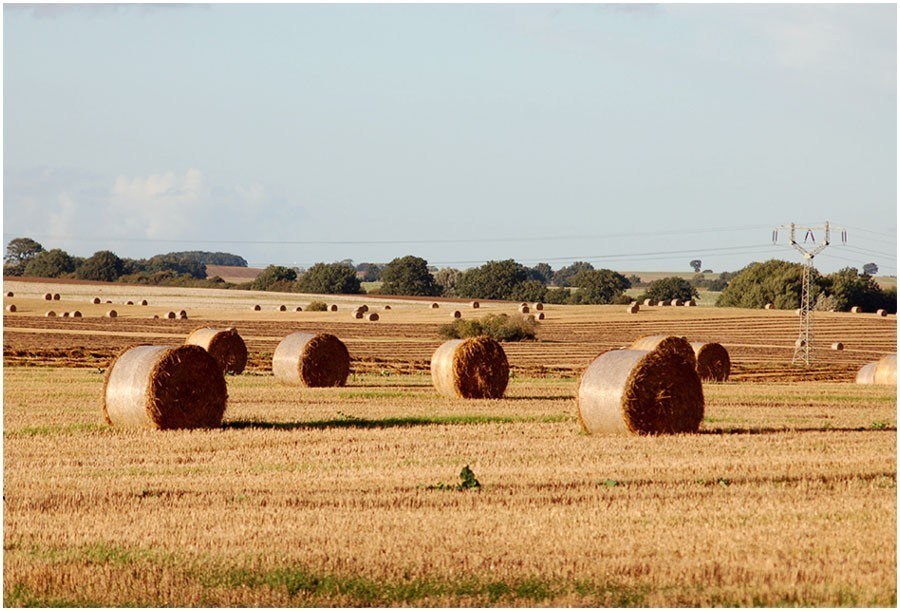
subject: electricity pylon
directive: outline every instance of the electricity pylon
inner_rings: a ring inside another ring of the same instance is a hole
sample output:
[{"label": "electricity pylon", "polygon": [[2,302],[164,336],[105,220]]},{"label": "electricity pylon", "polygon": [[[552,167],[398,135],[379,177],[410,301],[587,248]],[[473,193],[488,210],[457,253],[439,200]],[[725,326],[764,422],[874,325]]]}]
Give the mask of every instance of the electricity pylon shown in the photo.
[{"label": "electricity pylon", "polygon": [[[802,293],[799,312],[800,318],[800,329],[799,336],[795,343],[795,349],[791,364],[802,364],[808,367],[813,359],[813,339],[811,283],[811,279],[814,268],[813,259],[830,245],[831,235],[831,228],[830,223],[826,221],[824,225],[811,227],[799,226],[793,223],[777,227],[773,231],[773,243],[778,244],[779,229],[790,229],[790,245],[803,255]],[[824,240],[820,243],[816,243],[815,232],[824,232]],[[845,229],[841,229],[841,240],[844,245],[847,240],[847,233]],[[797,239],[797,231],[804,232],[803,245]]]}]

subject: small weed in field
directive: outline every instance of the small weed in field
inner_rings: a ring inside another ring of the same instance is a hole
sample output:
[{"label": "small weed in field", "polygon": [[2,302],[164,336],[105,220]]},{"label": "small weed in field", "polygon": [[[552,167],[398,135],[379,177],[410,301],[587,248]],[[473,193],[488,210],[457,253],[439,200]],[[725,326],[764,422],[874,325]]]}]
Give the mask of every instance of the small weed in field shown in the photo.
[{"label": "small weed in field", "polygon": [[874,421],[870,426],[871,429],[876,430],[885,430],[889,428],[890,424],[885,421]]},{"label": "small weed in field", "polygon": [[461,482],[456,485],[451,485],[441,482],[435,485],[431,485],[424,488],[427,490],[449,490],[462,491],[472,489],[480,489],[481,485],[473,472],[468,465],[464,466],[459,475]]},{"label": "small weed in field", "polygon": [[598,487],[599,486],[610,488],[616,487],[625,485],[624,483],[614,479],[606,479],[598,483]]}]

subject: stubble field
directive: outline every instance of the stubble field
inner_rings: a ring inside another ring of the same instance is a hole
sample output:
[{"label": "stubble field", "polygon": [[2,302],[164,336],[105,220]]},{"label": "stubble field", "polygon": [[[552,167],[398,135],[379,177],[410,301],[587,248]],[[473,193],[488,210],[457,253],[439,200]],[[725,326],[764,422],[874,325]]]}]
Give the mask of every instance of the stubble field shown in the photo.
[{"label": "stubble field", "polygon": [[[547,306],[537,341],[505,345],[514,374],[506,398],[494,402],[441,399],[431,387],[426,364],[452,308],[468,316],[515,310],[515,304],[485,303],[479,311],[444,300],[436,311],[421,301],[345,297],[337,313],[277,312],[277,304],[306,305],[310,297],[223,291],[4,282],[20,312],[4,316],[4,603],[8,605],[349,605],[660,606],[683,605],[896,605],[896,388],[853,385],[858,366],[896,349],[896,318],[826,313],[816,318],[818,343],[845,342],[844,352],[822,351],[819,365],[806,372],[788,366],[798,323],[792,313],[706,308],[652,308],[632,317],[620,307]],[[579,431],[573,400],[580,372],[597,354],[660,331],[723,342],[735,361],[734,382],[704,385],[707,412],[699,434],[665,437],[587,436]],[[229,404],[223,429],[187,432],[121,431],[100,423],[101,374],[113,355],[134,342],[181,343],[189,330],[206,322],[236,324],[253,356],[248,374],[228,378]],[[345,388],[299,389],[277,386],[267,363],[278,340],[293,330],[336,332],[350,348],[354,373]],[[349,305],[366,302],[383,316],[377,324],[349,319]],[[455,490],[462,466],[469,465],[482,485],[478,490]],[[83,311],[87,319],[48,319],[40,315],[47,309]],[[175,307],[189,311],[187,322],[148,319]],[[86,303],[95,293],[118,302],[112,306]],[[64,294],[61,302],[41,302],[47,289]],[[151,301],[147,307],[121,305],[134,297]],[[120,312],[116,320],[97,317],[111,306]]]}]

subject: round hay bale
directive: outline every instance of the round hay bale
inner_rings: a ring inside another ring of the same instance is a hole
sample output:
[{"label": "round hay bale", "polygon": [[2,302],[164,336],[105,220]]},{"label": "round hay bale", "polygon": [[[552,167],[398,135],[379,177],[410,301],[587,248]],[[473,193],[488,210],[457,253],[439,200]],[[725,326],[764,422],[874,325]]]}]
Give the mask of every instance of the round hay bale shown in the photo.
[{"label": "round hay bale", "polygon": [[360,308],[356,308],[351,314],[352,318],[357,319],[361,319],[364,317],[364,313]]},{"label": "round hay bale", "polygon": [[693,364],[674,352],[665,350],[642,351],[629,349],[610,351],[600,355],[589,365],[582,375],[577,396],[578,417],[583,429],[589,433],[676,434],[697,432],[703,418],[704,400],[701,380]]},{"label": "round hay bale", "polygon": [[56,317],[57,315],[55,311],[51,310],[45,313],[45,317]]},{"label": "round hay bale", "polygon": [[654,305],[654,301],[653,300],[648,298],[643,301],[643,305],[649,307]]},{"label": "round hay bale", "polygon": [[375,312],[370,312],[366,314],[366,319],[373,322],[379,320],[379,315]]},{"label": "round hay bale", "polygon": [[91,302],[93,304],[99,304],[101,303],[101,299],[98,297],[94,297]]},{"label": "round hay bale", "polygon": [[105,303],[107,304],[111,304],[113,303],[112,300],[106,300]]},{"label": "round hay bale", "polygon": [[502,346],[496,341],[487,337],[478,337],[462,340],[451,340],[444,343],[433,353],[430,366],[433,384],[440,395],[470,399],[489,398],[501,398],[506,390],[509,378],[509,364]]},{"label": "round hay bale", "polygon": [[887,311],[884,309],[878,309],[876,312],[877,315],[881,317],[886,317],[887,315]]},{"label": "round hay bale", "polygon": [[178,314],[178,318],[184,320],[188,319],[188,316],[185,310],[181,310]]},{"label": "round hay bale", "polygon": [[392,309],[390,305],[385,305],[384,308],[385,311],[390,310]]},{"label": "round hay bale", "polygon": [[170,311],[166,314],[166,318],[169,319],[173,319],[177,318],[177,314],[175,312],[171,311]]},{"label": "round hay bale", "polygon": [[696,357],[698,375],[702,381],[708,381],[723,382],[728,380],[730,373],[731,363],[728,351],[721,344],[713,342],[690,342]]},{"label": "round hay bale", "polygon": [[669,303],[664,300],[660,300],[657,302],[657,306],[659,306],[663,307],[669,305],[667,304]]},{"label": "round hay bale", "polygon": [[63,318],[68,318],[70,315],[68,311],[64,311],[59,315]]},{"label": "round hay bale", "polygon": [[140,305],[143,306],[148,306],[149,304],[148,300],[144,299],[143,298],[140,302]]},{"label": "round hay bale", "polygon": [[6,311],[11,312],[16,312],[17,309],[15,305],[14,304],[10,304],[6,306]]},{"label": "round hay bale", "polygon": [[897,382],[897,377],[896,373],[897,367],[897,354],[890,354],[881,358],[876,364],[874,375],[873,383],[883,385],[892,385],[896,386]]},{"label": "round hay bale", "polygon": [[684,306],[689,307],[696,307],[697,305],[695,300],[694,299],[690,299],[684,303]]},{"label": "round hay bale", "polygon": [[627,307],[626,311],[630,314],[635,314],[639,312],[640,308],[640,307],[637,303],[633,303],[628,306]]},{"label": "round hay bale", "polygon": [[874,362],[868,363],[861,368],[857,374],[856,379],[857,384],[874,384],[874,376],[876,367],[878,363]]},{"label": "round hay bale", "polygon": [[44,300],[48,300],[49,301],[53,299],[53,297],[51,293],[45,293],[44,296]]},{"label": "round hay bale", "polygon": [[261,306],[258,304],[257,304],[252,307],[253,311],[261,311]]},{"label": "round hay bale", "polygon": [[53,301],[54,300],[59,301],[61,298],[60,294],[56,293],[52,296]]},{"label": "round hay bale", "polygon": [[285,384],[297,386],[318,387],[341,386],[345,385],[350,369],[350,356],[345,344],[335,336],[327,333],[317,334],[297,332],[285,337],[277,346],[273,356],[273,374],[278,381]]},{"label": "round hay bale", "polygon": [[530,312],[530,307],[526,304],[524,304],[519,306],[519,312],[523,314],[526,314]]},{"label": "round hay bale", "polygon": [[852,308],[851,306],[850,312],[855,314],[857,313],[861,313],[862,311],[861,307],[859,306],[853,306]]},{"label": "round hay bale", "polygon": [[670,305],[673,306],[682,306],[683,304],[682,300],[675,298],[670,301]]},{"label": "round hay bale", "polygon": [[540,312],[536,315],[536,319],[539,320],[543,320],[545,319],[545,315],[544,312]]},{"label": "round hay bale", "polygon": [[835,342],[831,344],[831,350],[837,351],[841,351],[845,348],[842,342]]},{"label": "round hay bale", "polygon": [[333,312],[338,311],[338,307],[337,304],[333,304],[328,307],[329,311]]},{"label": "round hay bale", "polygon": [[13,297],[14,295],[15,294],[11,291],[7,291],[5,295],[7,297]]},{"label": "round hay bale", "polygon": [[654,350],[675,352],[691,363],[696,367],[696,358],[694,349],[685,337],[658,335],[640,337],[631,343],[630,349],[635,350],[653,351]]},{"label": "round hay bale", "polygon": [[534,304],[533,307],[535,310],[539,311],[543,310],[544,306],[543,303],[539,302],[538,302]]},{"label": "round hay bale", "polygon": [[285,305],[281,305],[278,307],[278,311],[284,312],[287,311],[287,306]]},{"label": "round hay bale", "polygon": [[304,309],[300,306],[296,306],[295,308],[295,312],[302,312],[303,310]]},{"label": "round hay bale", "polygon": [[129,300],[125,302],[125,305],[130,305],[128,306],[134,305],[133,301]]},{"label": "round hay bale", "polygon": [[799,308],[795,310],[795,314],[799,316],[802,316],[802,309]]},{"label": "round hay bale", "polygon": [[71,312],[71,316],[74,318],[82,318],[82,314],[80,311],[76,310],[76,311]]},{"label": "round hay bale", "polygon": [[435,309],[439,308],[439,304],[435,302],[433,303],[431,303],[430,308]]},{"label": "round hay bale", "polygon": [[477,301],[473,301],[469,304],[472,309],[476,309],[480,308],[480,303]]},{"label": "round hay bale", "polygon": [[118,314],[117,315],[117,311],[113,309],[114,310],[110,310],[106,313],[106,317],[111,318],[116,318]]},{"label": "round hay bale", "polygon": [[795,347],[799,347],[798,348],[802,347],[806,345],[806,340],[801,338],[798,338],[795,342]]},{"label": "round hay bale", "polygon": [[461,312],[457,310],[456,310],[451,313],[451,318],[456,319],[462,318],[461,317]]},{"label": "round hay bale", "polygon": [[190,345],[175,347],[141,345],[130,348],[118,356],[107,371],[104,384],[102,410],[105,421],[112,426],[166,429],[212,428],[220,426],[226,408],[227,398],[226,382],[220,366],[210,354],[198,346]]},{"label": "round hay bale", "polygon": [[152,319],[158,319],[160,318],[158,314],[155,314],[150,317]]},{"label": "round hay bale", "polygon": [[774,308],[774,304],[770,302],[771,303],[766,303],[764,307],[765,310],[773,310]]},{"label": "round hay bale", "polygon": [[363,311],[364,313],[369,311],[369,307],[365,304],[361,304],[363,305],[359,306],[359,309]]},{"label": "round hay bale", "polygon": [[220,366],[224,373],[241,374],[246,366],[248,352],[244,341],[235,328],[222,329],[209,327],[200,327],[191,332],[187,338],[184,344],[199,346],[208,352]]}]

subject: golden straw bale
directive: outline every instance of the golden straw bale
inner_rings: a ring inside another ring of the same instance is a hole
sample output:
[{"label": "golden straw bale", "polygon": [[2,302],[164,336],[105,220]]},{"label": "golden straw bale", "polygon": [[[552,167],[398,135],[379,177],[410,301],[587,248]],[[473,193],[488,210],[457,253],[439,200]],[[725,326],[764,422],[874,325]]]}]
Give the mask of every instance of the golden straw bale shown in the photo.
[{"label": "golden straw bale", "polygon": [[105,303],[107,304],[111,304],[113,303],[112,300],[106,300]]},{"label": "golden straw bale", "polygon": [[338,311],[338,307],[337,304],[331,304],[328,309],[333,312]]},{"label": "golden straw bale", "polygon": [[643,305],[649,307],[654,305],[654,300],[648,298],[644,300]]},{"label": "golden straw bale", "polygon": [[461,312],[457,310],[454,310],[451,314],[451,318],[456,319],[461,318]]},{"label": "golden straw bale", "polygon": [[439,304],[435,302],[434,302],[430,304],[430,308],[435,309],[439,308]]},{"label": "golden straw bale", "polygon": [[476,301],[473,301],[469,304],[472,309],[476,309],[480,308],[480,302]]},{"label": "golden straw bale", "polygon": [[278,345],[273,356],[273,374],[279,382],[290,385],[314,387],[344,386],[350,371],[350,356],[345,344],[333,335],[325,333],[316,335],[310,333],[296,332],[285,337]]},{"label": "golden straw bale", "polygon": [[178,317],[180,319],[184,319],[184,320],[188,319],[188,316],[185,310],[181,310],[180,312],[179,310]]},{"label": "golden straw bale", "polygon": [[537,316],[536,314],[536,319],[539,320],[544,320],[545,318],[545,313],[543,312],[538,312]]},{"label": "golden straw bale", "polygon": [[208,327],[200,327],[191,332],[187,338],[185,344],[199,346],[210,353],[225,373],[239,374],[243,372],[246,366],[248,352],[244,341],[235,328],[231,327],[225,329]]},{"label": "golden straw bale", "polygon": [[364,313],[369,311],[369,307],[365,304],[361,304],[363,305],[359,306],[359,309]]},{"label": "golden straw bale", "polygon": [[806,344],[806,340],[801,338],[798,338],[795,342],[795,347],[800,348],[800,347],[804,347]]},{"label": "golden straw bale", "polygon": [[519,308],[519,312],[523,314],[526,314],[530,312],[530,309],[528,305],[520,305]]},{"label": "golden straw bale", "polygon": [[582,375],[577,394],[578,417],[582,427],[588,433],[668,434],[691,433],[698,431],[704,412],[704,400],[701,380],[693,364],[674,351],[658,350],[649,351],[628,349],[610,351],[600,355],[589,365]]},{"label": "golden straw bale", "polygon": [[873,384],[875,372],[878,363],[877,361],[865,364],[858,372],[856,378],[856,384]]},{"label": "golden straw bale", "polygon": [[693,299],[689,299],[691,300],[686,301],[683,305],[687,307],[696,307],[696,301]]},{"label": "golden straw bale", "polygon": [[373,322],[379,320],[379,316],[378,313],[374,312],[370,312],[366,314],[366,319]]},{"label": "golden straw bale", "polygon": [[831,344],[831,349],[837,351],[841,351],[845,348],[842,342],[835,342]]},{"label": "golden straw bale", "polygon": [[681,355],[684,359],[690,362],[696,366],[696,357],[694,349],[685,337],[658,335],[640,337],[633,342],[630,347],[632,350],[641,350],[650,351],[654,350],[671,351]]},{"label": "golden straw bale", "polygon": [[887,311],[884,309],[878,309],[876,312],[877,315],[883,317],[887,316]]},{"label": "golden straw bale", "polygon": [[59,301],[61,298],[60,294],[56,293],[52,296],[53,301],[54,300]]},{"label": "golden straw bale", "polygon": [[169,319],[173,319],[177,318],[177,314],[175,312],[171,311],[170,311],[166,314],[166,318]]},{"label": "golden straw bale", "polygon": [[721,344],[713,342],[690,342],[696,357],[698,375],[702,381],[710,381],[723,382],[729,379],[731,365],[730,356],[727,350]]},{"label": "golden straw bale", "polygon": [[657,306],[668,306],[669,304],[670,303],[664,300],[659,300],[657,304]]},{"label": "golden straw bale", "polygon": [[99,304],[101,303],[101,299],[98,297],[94,297],[91,302],[91,303],[95,304]]},{"label": "golden straw bale", "polygon": [[76,311],[71,312],[71,316],[74,318],[82,318],[82,314],[80,311],[76,310]]},{"label": "golden straw bale", "polygon": [[496,341],[487,337],[477,337],[461,340],[450,340],[441,345],[433,354],[430,365],[433,384],[440,395],[473,399],[502,397],[508,384],[509,376],[509,364],[502,346]]},{"label": "golden straw bale", "polygon": [[69,316],[69,312],[67,311],[63,311],[65,312],[61,312],[60,316],[63,318],[68,318]]},{"label": "golden straw bale", "polygon": [[48,311],[45,314],[46,317],[56,317],[56,312],[52,310]]},{"label": "golden straw bale", "polygon": [[769,310],[773,310],[774,308],[774,304],[772,303],[766,303],[764,307],[764,309]]},{"label": "golden straw bale", "polygon": [[144,299],[143,298],[140,302],[140,305],[143,306],[148,306],[149,304],[148,300]]},{"label": "golden straw bale", "polygon": [[106,315],[106,317],[111,318],[116,318],[117,316],[118,315],[116,310],[109,310]]},{"label": "golden straw bale", "polygon": [[896,386],[897,382],[897,377],[896,373],[897,367],[897,354],[890,354],[881,358],[876,364],[873,383],[883,385],[892,385]]},{"label": "golden straw bale", "polygon": [[152,319],[158,319],[160,318],[158,314],[155,314],[150,317]]},{"label": "golden straw bale", "polygon": [[635,314],[639,312],[640,308],[640,307],[637,303],[633,303],[628,306],[627,307],[626,311],[631,314]]},{"label": "golden straw bale", "polygon": [[213,357],[199,346],[189,345],[174,347],[141,345],[126,349],[108,368],[104,384],[102,410],[105,421],[112,426],[163,429],[182,429],[219,427],[226,408],[227,392],[224,374]]},{"label": "golden straw bale", "polygon": [[384,310],[390,310],[392,309],[390,305],[385,305],[384,308]]},{"label": "golden straw bale", "polygon": [[540,302],[538,302],[534,304],[533,307],[535,310],[539,311],[543,310],[544,306],[544,304]]},{"label": "golden straw bale", "polygon": [[278,311],[285,312],[283,311],[287,311],[287,306],[285,305],[281,305],[278,307]]},{"label": "golden straw bale", "polygon": [[48,300],[49,301],[53,299],[53,295],[50,293],[45,293],[44,296],[44,300]]},{"label": "golden straw bale", "polygon": [[13,297],[14,295],[15,294],[11,291],[7,291],[5,295],[7,297]]},{"label": "golden straw bale", "polygon": [[300,306],[296,306],[295,308],[295,312],[302,312],[303,310],[304,309]]},{"label": "golden straw bale", "polygon": [[128,306],[134,305],[133,301],[129,300],[125,302],[125,305],[130,305]]},{"label": "golden straw bale", "polygon": [[682,301],[679,299],[675,298],[670,301],[670,305],[673,306],[680,306],[682,305]]},{"label": "golden straw bale", "polygon": [[859,306],[853,306],[852,308],[851,306],[850,312],[855,314],[856,313],[861,313],[862,311],[861,307]]},{"label": "golden straw bale", "polygon": [[351,314],[352,318],[357,319],[362,319],[364,315],[364,313],[360,308],[356,308]]},{"label": "golden straw bale", "polygon": [[253,311],[261,311],[261,306],[258,304],[257,304],[253,306]]},{"label": "golden straw bale", "polygon": [[795,310],[795,314],[799,316],[802,316],[802,310],[803,309],[799,308]]},{"label": "golden straw bale", "polygon": [[6,306],[6,311],[11,312],[16,312],[17,309],[15,305],[14,304],[10,304]]}]

